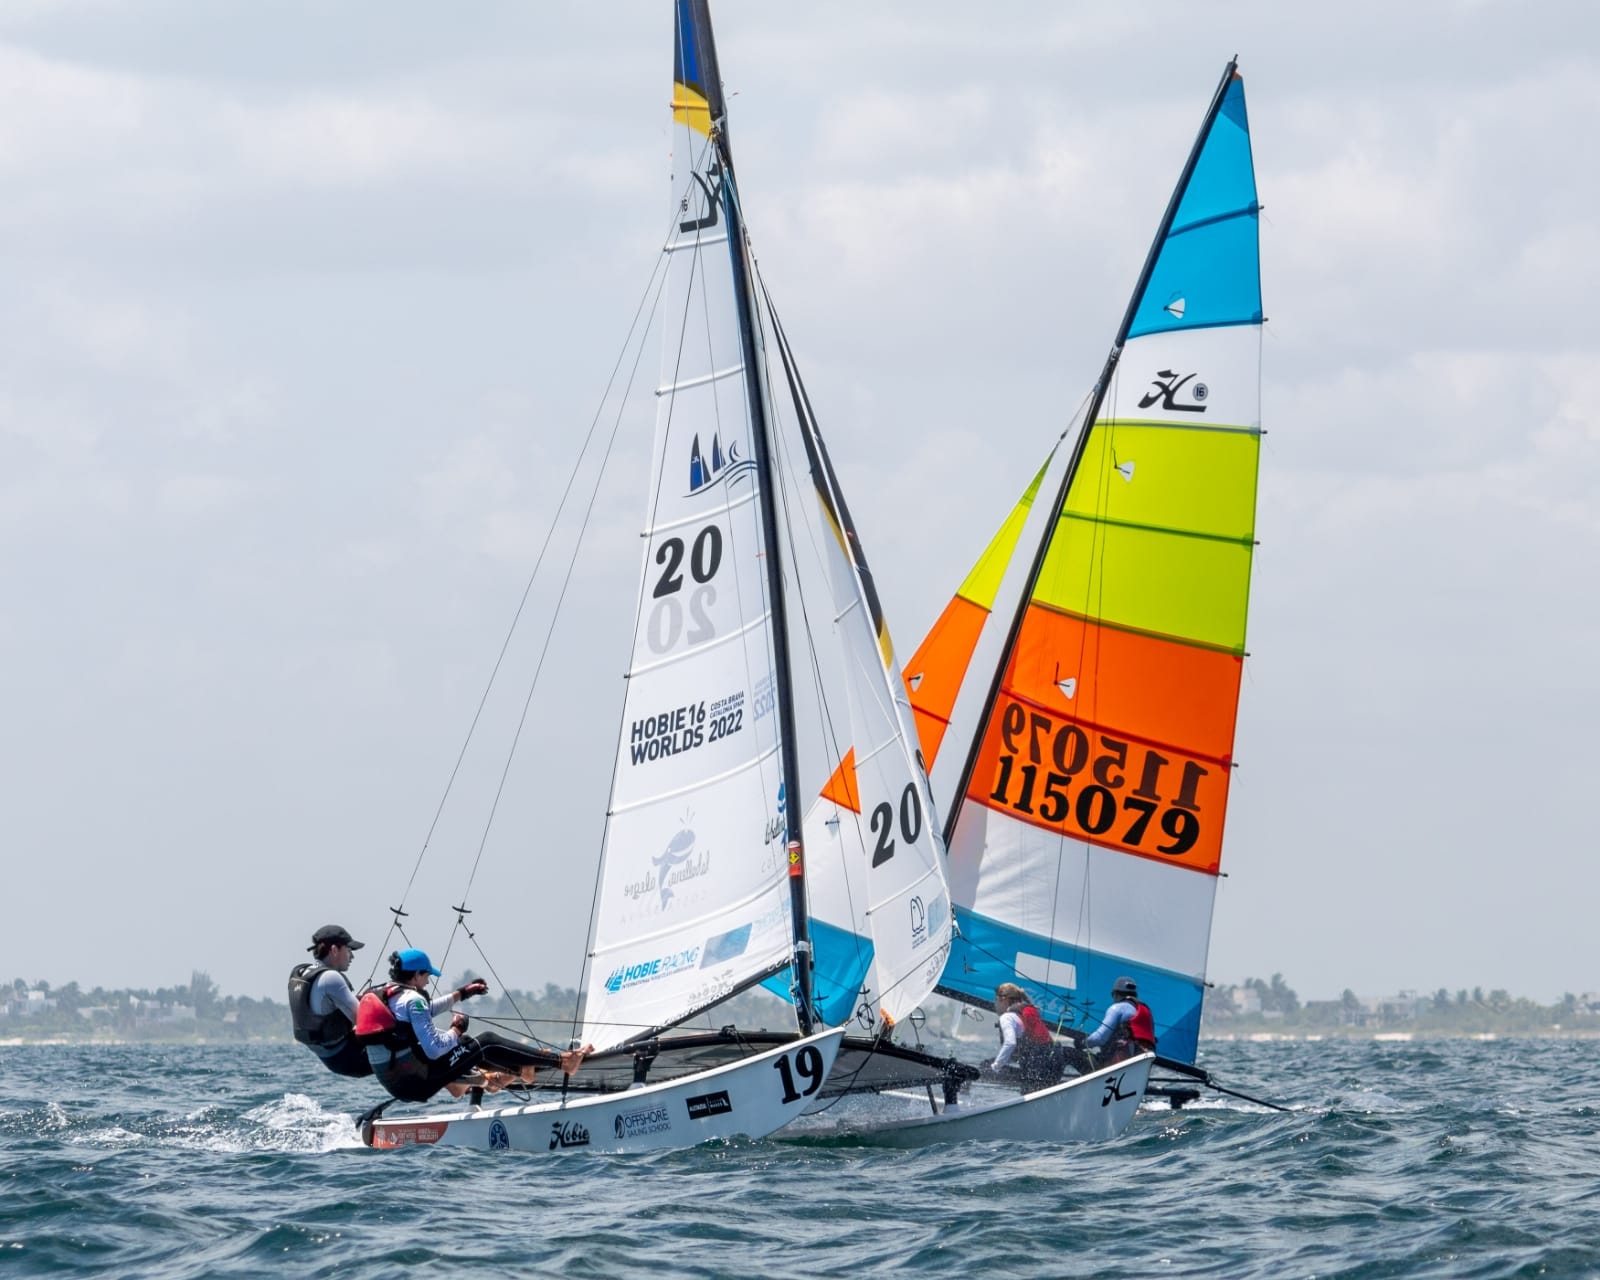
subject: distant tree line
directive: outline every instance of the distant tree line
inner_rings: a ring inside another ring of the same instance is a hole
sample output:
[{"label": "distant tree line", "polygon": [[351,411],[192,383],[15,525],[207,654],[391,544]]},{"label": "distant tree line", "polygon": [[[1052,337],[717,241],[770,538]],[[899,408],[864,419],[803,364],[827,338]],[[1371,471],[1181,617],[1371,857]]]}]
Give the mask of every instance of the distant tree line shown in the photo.
[{"label": "distant tree line", "polygon": [[[0,989],[0,1039],[272,1041],[292,1039],[287,1002],[222,994],[208,974],[196,970],[187,984],[155,989],[133,988],[83,990],[76,981],[55,987],[47,982],[18,979]],[[552,1044],[565,1045],[581,1022],[581,1003],[578,991],[550,983],[541,991],[509,989],[475,999],[463,1006],[475,1024],[498,1026]],[[751,992],[718,1007],[703,1025],[784,1026],[787,1006],[763,992]],[[468,969],[439,988],[449,991],[480,975]]]},{"label": "distant tree line", "polygon": [[[1382,998],[1362,998],[1347,988],[1338,1000],[1302,1001],[1279,973],[1268,979],[1253,978],[1206,992],[1201,1035],[1269,1033],[1351,1035],[1407,1031],[1422,1035],[1519,1034],[1600,1030],[1600,994],[1568,995],[1549,1006],[1496,989],[1440,989],[1430,994],[1405,991]],[[0,989],[0,1039],[275,1041],[291,1039],[289,1012],[283,1001],[222,994],[207,973],[195,970],[187,984],[168,987],[83,990],[76,981],[54,988],[48,982],[16,980]],[[549,983],[540,991],[517,989],[494,992],[465,1006],[473,1021],[529,1035],[551,1044],[566,1044],[581,1023],[581,1000],[577,990]],[[759,988],[718,1006],[697,1023],[710,1029],[731,1023],[747,1028],[790,1026],[788,1006]],[[440,987],[446,991],[478,975],[469,969]]]},{"label": "distant tree line", "polygon": [[1206,993],[1201,1033],[1214,1035],[1268,1031],[1294,1033],[1355,1034],[1410,1031],[1419,1034],[1535,1034],[1559,1031],[1600,1031],[1600,994],[1565,994],[1560,1001],[1546,1006],[1498,988],[1485,993],[1482,987],[1452,991],[1442,987],[1431,994],[1405,991],[1379,998],[1359,997],[1348,987],[1337,1000],[1302,1001],[1278,973],[1269,980],[1250,978],[1235,986],[1219,986]]}]

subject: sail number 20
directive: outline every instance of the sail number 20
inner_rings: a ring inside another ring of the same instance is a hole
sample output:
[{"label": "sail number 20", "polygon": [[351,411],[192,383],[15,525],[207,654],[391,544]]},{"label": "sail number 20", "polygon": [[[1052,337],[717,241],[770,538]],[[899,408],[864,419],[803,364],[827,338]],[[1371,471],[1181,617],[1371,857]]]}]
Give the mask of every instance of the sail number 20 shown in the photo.
[{"label": "sail number 20", "polygon": [[[1192,850],[1202,833],[1198,791],[1209,770],[1191,759],[1168,775],[1168,767],[1176,762],[1148,747],[1134,747],[1143,759],[1130,761],[1130,743],[1097,733],[1098,746],[1092,746],[1089,733],[1076,722],[1057,723],[1052,717],[1011,701],[1000,718],[1001,751],[990,801],[1049,825],[1062,825],[1143,850],[1149,845],[1162,854],[1178,857]],[[1160,834],[1150,830],[1153,821]]]},{"label": "sail number 20", "polygon": [[674,648],[685,633],[685,608],[678,598],[685,586],[685,568],[696,585],[689,594],[687,640],[692,646],[715,638],[716,630],[709,611],[718,598],[712,582],[721,564],[723,552],[723,534],[716,525],[707,525],[698,532],[687,546],[682,538],[668,537],[657,547],[654,558],[661,571],[650,594],[656,601],[645,627],[646,640],[653,653],[664,654]]},{"label": "sail number 20", "polygon": [[[783,1090],[782,1103],[787,1104],[815,1094],[821,1086],[826,1075],[821,1052],[815,1045],[806,1045],[792,1055],[786,1054],[774,1059],[773,1066],[780,1074]],[[797,1087],[796,1074],[803,1083]]]}]

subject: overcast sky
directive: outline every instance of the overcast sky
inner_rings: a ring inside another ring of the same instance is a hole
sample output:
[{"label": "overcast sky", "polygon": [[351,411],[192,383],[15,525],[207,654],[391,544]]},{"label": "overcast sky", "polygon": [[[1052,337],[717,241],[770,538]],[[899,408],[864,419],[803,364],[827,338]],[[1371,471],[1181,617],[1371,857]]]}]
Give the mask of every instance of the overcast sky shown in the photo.
[{"label": "overcast sky", "polygon": [[[1600,188],[1592,155],[1600,104],[1600,16],[1588,5],[1442,4],[1060,6],[947,3],[776,5],[724,1],[714,9],[746,216],[877,574],[900,653],[911,652],[1093,381],[1223,64],[1238,52],[1246,82],[1263,216],[1264,444],[1248,660],[1209,974],[1222,982],[1281,971],[1304,997],[1480,985],[1545,999],[1600,986],[1595,936],[1600,623]],[[0,18],[0,975],[115,986],[176,984],[203,967],[229,992],[275,996],[316,925],[339,921],[377,948],[428,830],[483,687],[657,255],[666,217],[671,4],[177,3],[155,0],[5,0]],[[627,652],[651,418],[626,423],[472,893],[473,922],[498,974],[517,985],[577,982]],[[468,879],[538,643],[517,647],[408,900],[412,941],[440,949]]]}]

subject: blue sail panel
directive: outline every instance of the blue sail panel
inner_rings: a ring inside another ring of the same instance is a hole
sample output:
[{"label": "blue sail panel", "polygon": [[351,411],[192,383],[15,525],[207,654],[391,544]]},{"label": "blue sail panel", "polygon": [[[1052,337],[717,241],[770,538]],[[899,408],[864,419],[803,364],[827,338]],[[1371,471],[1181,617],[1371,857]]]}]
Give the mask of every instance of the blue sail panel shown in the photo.
[{"label": "blue sail panel", "polygon": [[1257,199],[1253,162],[1242,79],[1235,77],[1229,84],[1219,111],[1198,156],[1173,222],[1173,231],[1178,232],[1197,223],[1257,207]]},{"label": "blue sail panel", "polygon": [[1169,231],[1160,245],[1153,271],[1135,310],[1127,338],[1173,330],[1260,323],[1262,319],[1258,237],[1259,211],[1242,78],[1233,78],[1197,152]]},{"label": "blue sail panel", "polygon": [[1256,215],[1253,211],[1202,225],[1167,237],[1129,331],[1130,340],[1148,333],[1262,322]]},{"label": "blue sail panel", "polygon": [[[837,1026],[854,1016],[874,954],[872,940],[813,916],[808,921],[808,929],[813,948],[813,973],[812,1002],[817,1016],[826,1025]],[[785,968],[764,981],[763,987],[786,1001],[792,1002],[793,969]]]},{"label": "blue sail panel", "polygon": [[689,0],[678,0],[677,6],[676,43],[674,58],[674,76],[676,81],[695,90],[705,96],[701,74],[693,17]]},{"label": "blue sail panel", "polygon": [[[1198,979],[1101,951],[1070,946],[959,907],[956,911],[959,932],[940,980],[940,988],[978,1003],[991,1004],[996,986],[1013,981],[1022,986],[1046,1022],[1053,1026],[1059,1023],[1087,1032],[1094,1030],[1112,1002],[1109,990],[1118,977],[1130,977],[1137,983],[1140,999],[1152,1009],[1158,1040],[1158,1051],[1164,1056],[1193,1063],[1197,1052],[1203,985]],[[1052,985],[1017,969],[1018,956],[1054,956],[1052,976],[1070,966],[1073,971],[1073,987]]]}]

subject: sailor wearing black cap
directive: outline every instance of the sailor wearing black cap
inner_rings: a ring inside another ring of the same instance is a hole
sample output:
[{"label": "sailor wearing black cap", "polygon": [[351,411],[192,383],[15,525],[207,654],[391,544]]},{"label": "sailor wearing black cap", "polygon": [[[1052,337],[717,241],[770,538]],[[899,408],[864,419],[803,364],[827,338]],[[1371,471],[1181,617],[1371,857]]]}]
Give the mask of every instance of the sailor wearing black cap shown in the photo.
[{"label": "sailor wearing black cap", "polygon": [[295,1039],[309,1047],[328,1069],[344,1076],[363,1077],[373,1073],[364,1048],[352,1038],[359,1003],[346,974],[355,952],[364,945],[340,925],[326,925],[314,931],[310,948],[314,961],[295,966],[289,977],[288,996]]}]

